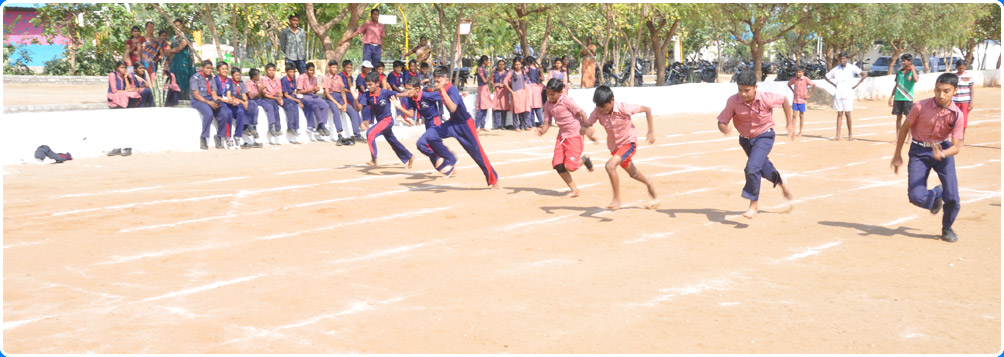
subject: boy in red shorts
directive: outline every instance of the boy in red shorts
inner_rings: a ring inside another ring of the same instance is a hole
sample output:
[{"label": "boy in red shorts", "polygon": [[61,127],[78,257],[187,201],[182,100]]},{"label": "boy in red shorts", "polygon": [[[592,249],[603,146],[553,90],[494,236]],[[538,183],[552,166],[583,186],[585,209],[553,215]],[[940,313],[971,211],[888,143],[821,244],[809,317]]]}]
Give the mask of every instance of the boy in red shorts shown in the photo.
[{"label": "boy in red shorts", "polygon": [[[580,132],[582,124],[587,118],[583,110],[569,97],[563,94],[564,85],[561,80],[551,79],[546,85],[548,102],[544,106],[544,124],[536,130],[537,135],[541,136],[547,132],[550,127],[550,119],[554,118],[559,129],[552,161],[552,166],[571,190],[563,197],[572,198],[579,196],[579,190],[573,181],[570,173],[575,171],[584,163],[588,170],[592,171],[592,164],[588,156],[582,156],[584,140]],[[592,131],[582,133],[592,138]]]},{"label": "boy in red shorts", "polygon": [[620,102],[615,102],[612,90],[606,86],[598,86],[594,92],[593,100],[596,107],[584,124],[584,129],[589,128],[598,121],[605,128],[607,135],[607,145],[612,154],[605,167],[610,179],[613,190],[613,199],[607,207],[609,209],[618,209],[621,204],[620,200],[619,179],[617,172],[618,165],[624,169],[631,177],[647,186],[648,192],[653,201],[648,204],[645,208],[653,209],[658,207],[657,196],[653,185],[635,166],[632,159],[636,151],[637,131],[631,120],[632,115],[641,112],[645,113],[648,126],[646,137],[649,144],[653,144],[655,140],[652,115],[650,107]]}]

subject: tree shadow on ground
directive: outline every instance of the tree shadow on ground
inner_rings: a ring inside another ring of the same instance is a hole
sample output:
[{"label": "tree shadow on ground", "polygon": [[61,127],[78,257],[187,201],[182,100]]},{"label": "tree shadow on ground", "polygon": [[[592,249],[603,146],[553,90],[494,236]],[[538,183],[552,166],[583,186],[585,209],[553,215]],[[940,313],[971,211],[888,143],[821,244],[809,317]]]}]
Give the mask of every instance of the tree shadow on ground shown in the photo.
[{"label": "tree shadow on ground", "polygon": [[[738,216],[742,214],[746,211],[726,211],[718,209],[658,209],[657,212],[669,215],[671,217],[676,218],[678,214],[693,214],[706,216],[709,222],[713,222],[728,225],[732,225],[736,228],[740,229],[749,227],[748,223],[732,220],[733,218],[737,219],[746,220],[746,219]],[[759,214],[770,213],[770,212],[760,210]]]},{"label": "tree shadow on ground", "polygon": [[850,228],[860,230],[859,235],[862,236],[876,235],[888,237],[897,236],[902,236],[914,238],[940,240],[940,235],[911,233],[910,231],[915,231],[918,229],[902,226],[900,226],[894,229],[885,227],[858,223],[829,221],[820,221],[818,224],[835,227]]}]

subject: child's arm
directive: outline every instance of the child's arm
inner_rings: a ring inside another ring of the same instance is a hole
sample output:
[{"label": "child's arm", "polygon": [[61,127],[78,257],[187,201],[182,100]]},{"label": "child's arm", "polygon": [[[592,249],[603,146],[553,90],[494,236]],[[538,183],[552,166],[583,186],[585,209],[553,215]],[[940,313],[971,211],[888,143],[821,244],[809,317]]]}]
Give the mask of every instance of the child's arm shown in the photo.
[{"label": "child's arm", "polygon": [[[588,138],[593,142],[597,142],[595,137],[593,128],[589,127],[584,130],[580,130],[580,135],[584,135]],[[579,110],[576,114],[580,121],[583,126],[588,120],[587,116],[583,110]]]},{"label": "child's arm", "polygon": [[912,121],[909,117],[913,116],[915,117],[919,116],[919,110],[915,110],[908,114],[907,118],[901,126],[896,139],[896,146],[891,164],[894,174],[898,174],[898,169],[903,163],[903,161],[901,153],[904,142],[912,126]]},{"label": "child's arm", "polygon": [[439,89],[442,96],[443,103],[446,107],[450,113],[455,113],[457,110],[457,105],[448,94],[446,89],[447,88],[443,87]]},{"label": "child's arm", "polygon": [[648,127],[648,131],[646,135],[647,141],[650,145],[655,143],[654,124],[651,108],[646,106],[641,106],[640,110],[646,113],[646,119]]},{"label": "child's arm", "polygon": [[806,99],[811,98],[817,86],[811,81],[809,81],[809,87],[812,87],[807,95]]},{"label": "child's arm", "polygon": [[363,107],[359,100],[358,99],[358,93],[357,89],[353,87],[350,91],[350,95],[352,95],[353,99],[353,103],[354,107],[357,111],[361,111]]}]

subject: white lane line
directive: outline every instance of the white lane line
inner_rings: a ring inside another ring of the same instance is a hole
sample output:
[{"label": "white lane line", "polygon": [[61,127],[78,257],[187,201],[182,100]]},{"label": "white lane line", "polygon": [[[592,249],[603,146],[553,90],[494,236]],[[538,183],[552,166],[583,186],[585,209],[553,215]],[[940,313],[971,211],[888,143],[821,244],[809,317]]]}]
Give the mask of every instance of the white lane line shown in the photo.
[{"label": "white lane line", "polygon": [[325,231],[348,226],[372,223],[401,218],[412,217],[425,214],[437,212],[449,209],[452,207],[438,207],[436,208],[431,208],[401,213],[393,215],[354,221],[348,222],[344,222],[332,225],[293,232],[276,234],[266,236],[258,238],[258,240],[270,240],[286,238],[299,235]]},{"label": "white lane line", "polygon": [[37,245],[45,243],[49,241],[49,239],[44,240],[29,242],[16,243],[3,246],[3,249],[13,248],[27,246]]},{"label": "white lane line", "polygon": [[188,295],[225,286],[244,282],[257,279],[266,275],[264,274],[258,274],[256,275],[248,276],[231,280],[218,282],[193,288],[170,292],[166,294],[154,297],[147,298],[143,300],[145,302],[174,297]]},{"label": "white lane line", "polygon": [[645,242],[649,241],[665,239],[673,235],[676,232],[666,232],[662,233],[647,233],[643,234],[641,238],[625,241],[624,244],[633,244]]},{"label": "white lane line", "polygon": [[917,215],[911,215],[913,216],[903,217],[878,225],[884,227],[888,227],[909,221],[920,217]]},{"label": "white lane line", "polygon": [[246,327],[243,329],[254,332],[250,335],[240,338],[227,341],[219,345],[227,345],[246,341],[257,338],[268,337],[282,337],[281,331],[315,324],[321,321],[368,311],[373,310],[378,306],[392,304],[404,300],[404,297],[396,297],[380,301],[359,301],[352,303],[344,310],[334,313],[323,314],[284,325],[269,329],[260,329],[252,327]]},{"label": "white lane line", "polygon": [[530,226],[544,224],[558,221],[565,218],[571,217],[571,215],[564,215],[562,216],[545,219],[519,223],[509,225],[504,228],[503,227],[503,231]]},{"label": "white lane line", "polygon": [[964,166],[961,166],[956,168],[957,170],[966,169],[984,166],[984,164],[983,163],[980,163],[976,164]]},{"label": "white lane line", "polygon": [[240,216],[245,216],[262,214],[274,211],[274,209],[267,209],[264,210],[240,214],[231,214],[219,216],[208,217],[183,221],[172,223],[155,225],[121,229],[120,232],[123,233],[156,229],[163,228],[176,227],[181,225],[185,225],[212,221],[233,218]]},{"label": "white lane line", "polygon": [[144,187],[128,189],[120,190],[114,190],[98,192],[90,193],[85,193],[71,194],[59,196],[56,198],[61,198],[82,197],[104,195],[108,194],[125,193],[129,193],[143,191],[158,189],[164,186],[159,186]]},{"label": "white lane line", "polygon": [[798,260],[803,259],[807,257],[819,254],[824,250],[841,245],[843,241],[836,241],[829,243],[825,244],[815,247],[805,248],[800,252],[796,253],[784,258],[777,262],[785,261],[789,262]]},{"label": "white lane line", "polygon": [[279,172],[278,175],[284,175],[300,173],[317,172],[331,170],[334,168],[317,168],[315,169],[309,169],[299,170],[289,171]]},{"label": "white lane line", "polygon": [[206,200],[225,198],[234,196],[234,194],[221,194],[219,195],[215,195],[178,199],[171,199],[150,201],[146,202],[125,204],[98,208],[83,209],[58,212],[52,213],[52,216],[59,216],[76,214],[96,211],[109,210],[118,210],[128,208],[139,207],[167,203],[194,202]]},{"label": "white lane line", "polygon": [[330,264],[341,264],[375,259],[394,255],[418,249],[430,245],[442,243],[445,240],[435,240],[437,241],[426,242],[418,244],[402,246],[376,251],[365,255],[351,258],[341,259],[330,262]]},{"label": "white lane line", "polygon": [[3,330],[7,330],[15,328],[25,324],[27,324],[42,320],[56,317],[57,315],[50,315],[37,318],[25,320],[9,321],[3,321]]}]

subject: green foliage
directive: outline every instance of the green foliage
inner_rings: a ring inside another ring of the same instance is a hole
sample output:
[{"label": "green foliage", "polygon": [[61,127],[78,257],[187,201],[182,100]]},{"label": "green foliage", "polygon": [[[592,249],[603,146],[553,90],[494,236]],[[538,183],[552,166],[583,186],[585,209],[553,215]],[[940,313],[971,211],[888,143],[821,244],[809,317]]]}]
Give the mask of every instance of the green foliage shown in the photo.
[{"label": "green foliage", "polygon": [[[28,68],[27,63],[31,61],[31,52],[23,45],[4,44],[3,61],[2,73],[6,75],[33,75],[34,73]],[[11,63],[10,58],[16,55],[17,59]]]}]

